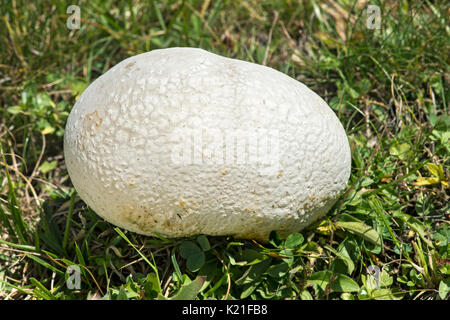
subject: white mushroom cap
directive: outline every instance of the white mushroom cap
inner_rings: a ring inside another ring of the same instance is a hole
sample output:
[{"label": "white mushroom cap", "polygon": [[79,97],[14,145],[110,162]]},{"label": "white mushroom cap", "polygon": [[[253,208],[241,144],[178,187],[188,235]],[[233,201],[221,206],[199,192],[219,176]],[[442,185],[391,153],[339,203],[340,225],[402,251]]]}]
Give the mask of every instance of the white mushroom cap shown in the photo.
[{"label": "white mushroom cap", "polygon": [[321,98],[303,84],[276,70],[260,65],[227,58],[194,48],[171,48],[157,50],[131,57],[119,63],[92,83],[80,96],[68,118],[64,140],[65,160],[70,177],[79,195],[99,215],[113,224],[138,233],[149,235],[157,233],[169,237],[189,236],[197,234],[224,235],[265,240],[273,229],[283,236],[300,230],[327,212],[347,185],[351,165],[350,149],[344,129],[335,114]]}]

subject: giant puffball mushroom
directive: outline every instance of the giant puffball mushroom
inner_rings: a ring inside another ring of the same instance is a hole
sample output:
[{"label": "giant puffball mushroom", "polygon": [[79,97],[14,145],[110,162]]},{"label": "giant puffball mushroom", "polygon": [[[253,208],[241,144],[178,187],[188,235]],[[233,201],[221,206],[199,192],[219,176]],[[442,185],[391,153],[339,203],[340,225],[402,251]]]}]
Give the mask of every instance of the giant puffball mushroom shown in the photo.
[{"label": "giant puffball mushroom", "polygon": [[81,94],[68,118],[64,139],[65,160],[70,177],[80,197],[99,215],[114,225],[142,234],[177,237],[201,234],[212,235],[229,235],[266,241],[271,231],[275,230],[283,237],[293,232],[297,232],[325,214],[333,205],[346,186],[350,175],[350,150],[346,134],[339,120],[324,100],[300,82],[271,68],[243,61],[227,58],[196,48],[169,48],[136,55],[119,63],[97,79]]}]

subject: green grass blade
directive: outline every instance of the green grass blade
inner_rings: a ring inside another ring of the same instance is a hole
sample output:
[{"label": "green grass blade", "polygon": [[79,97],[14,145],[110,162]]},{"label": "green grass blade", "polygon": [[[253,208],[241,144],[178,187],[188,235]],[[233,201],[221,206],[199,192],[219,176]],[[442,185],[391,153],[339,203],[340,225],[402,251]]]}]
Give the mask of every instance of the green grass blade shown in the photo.
[{"label": "green grass blade", "polygon": [[369,242],[378,246],[382,246],[382,241],[380,236],[376,230],[362,222],[351,222],[337,221],[336,223],[335,221],[335,226],[349,231],[358,235]]},{"label": "green grass blade", "polygon": [[152,263],[136,248],[126,236],[118,227],[114,228],[114,229],[128,244],[132,246],[135,251],[141,256],[148,265],[152,268],[156,275],[159,283],[160,283],[160,281],[158,271],[156,265],[154,264],[155,260],[154,259],[153,254],[150,253],[152,257],[153,263]]},{"label": "green grass blade", "polygon": [[64,251],[67,245],[70,228],[71,222],[72,222],[72,218],[74,206],[74,202],[76,195],[76,193],[74,189],[71,195],[69,208],[67,217],[62,246],[62,248]]}]

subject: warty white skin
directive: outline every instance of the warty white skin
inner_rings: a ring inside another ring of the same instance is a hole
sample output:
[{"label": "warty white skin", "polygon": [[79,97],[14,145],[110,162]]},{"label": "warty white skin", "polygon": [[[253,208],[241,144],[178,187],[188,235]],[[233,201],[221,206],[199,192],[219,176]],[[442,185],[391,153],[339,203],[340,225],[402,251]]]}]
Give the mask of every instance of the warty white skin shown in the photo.
[{"label": "warty white skin", "polygon": [[[349,144],[343,127],[327,103],[303,84],[272,68],[220,56],[195,48],[168,48],[137,55],[122,61],[92,83],[80,96],[68,118],[64,140],[65,160],[70,177],[80,197],[98,214],[110,223],[141,234],[177,237],[200,234],[215,235],[229,235],[266,241],[271,230],[277,230],[281,236],[299,231],[326,213],[333,205],[346,186],[350,175],[351,158]],[[238,152],[233,153],[224,141],[234,134],[240,142],[247,136],[260,139],[257,146],[251,142]],[[251,147],[260,147],[271,134],[274,138],[274,149],[263,149],[251,162]],[[194,130],[200,131],[201,142],[185,139],[194,145],[183,149],[182,140]],[[193,155],[182,158],[183,151],[188,149]],[[263,166],[268,159],[274,160],[273,166]]]}]

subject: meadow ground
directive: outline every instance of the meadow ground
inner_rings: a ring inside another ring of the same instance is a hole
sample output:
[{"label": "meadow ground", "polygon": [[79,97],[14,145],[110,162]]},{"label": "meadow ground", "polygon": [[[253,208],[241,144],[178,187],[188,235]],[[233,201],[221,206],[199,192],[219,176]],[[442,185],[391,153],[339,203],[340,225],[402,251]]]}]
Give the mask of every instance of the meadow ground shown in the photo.
[{"label": "meadow ground", "polygon": [[[0,299],[345,299],[447,299],[450,288],[449,223],[449,188],[450,120],[448,111],[450,3],[445,1],[295,1],[183,0],[163,1],[79,1],[81,20],[78,29],[64,1],[30,1],[12,0],[0,3]],[[142,236],[116,228],[98,217],[76,194],[68,176],[63,157],[63,136],[66,119],[77,97],[90,83],[116,63],[131,55],[172,46],[200,47],[221,55],[267,65],[303,82],[325,99],[336,113],[346,129],[352,151],[352,170],[348,188],[327,216],[308,228],[283,240],[273,233],[269,244],[223,237],[202,236],[183,239],[169,239]],[[80,286],[75,282],[77,269],[80,273]]]}]

